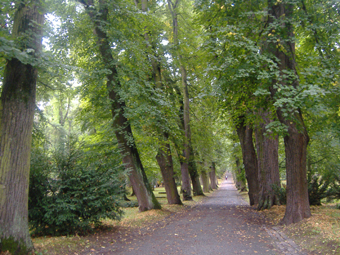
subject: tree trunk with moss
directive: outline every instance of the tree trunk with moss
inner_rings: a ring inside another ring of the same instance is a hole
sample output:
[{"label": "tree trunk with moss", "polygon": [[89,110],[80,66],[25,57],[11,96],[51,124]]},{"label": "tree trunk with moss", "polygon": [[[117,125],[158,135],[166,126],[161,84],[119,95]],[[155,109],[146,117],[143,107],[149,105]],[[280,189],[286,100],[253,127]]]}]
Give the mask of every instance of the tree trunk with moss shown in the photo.
[{"label": "tree trunk with moss", "polygon": [[13,254],[26,254],[34,248],[30,237],[28,223],[28,200],[30,160],[33,121],[35,105],[36,85],[38,71],[34,64],[39,56],[41,50],[42,28],[44,18],[42,6],[42,2],[36,0],[27,5],[22,3],[18,5],[14,20],[12,35],[18,40],[20,51],[31,49],[34,51],[30,54],[30,64],[22,63],[19,59],[13,58],[8,60],[5,69],[1,98],[0,117],[0,252],[9,250]]},{"label": "tree trunk with moss", "polygon": [[[284,105],[277,108],[277,114],[279,121],[287,127],[288,131],[284,137],[286,161],[287,189],[287,200],[286,211],[282,223],[287,224],[295,223],[311,216],[308,194],[308,188],[306,168],[307,144],[308,146],[309,138],[302,116],[301,109],[287,109]],[[280,72],[281,80],[272,80],[273,84],[271,88],[271,95],[273,99],[277,98],[279,93],[275,86],[278,83],[284,87],[297,89],[299,85],[298,75],[296,71],[294,31],[293,22],[292,23],[294,5],[289,3],[279,2],[275,0],[268,0],[268,24],[274,28],[269,32],[278,39],[269,42],[265,49],[269,53],[275,56],[274,60],[277,64]]]},{"label": "tree trunk with moss", "polygon": [[279,199],[275,194],[273,189],[273,185],[280,187],[280,179],[278,159],[278,144],[279,146],[278,136],[273,137],[269,137],[265,135],[265,127],[272,122],[272,118],[270,118],[270,113],[261,109],[257,113],[261,122],[257,124],[255,128],[256,145],[257,153],[259,176],[258,175],[259,185],[259,201],[257,209],[259,210],[264,209],[269,209],[273,205],[279,205]]},{"label": "tree trunk with moss", "polygon": [[167,137],[164,139],[166,140],[164,145],[163,148],[160,148],[157,154],[156,158],[161,170],[161,171],[167,196],[168,203],[171,204],[179,204],[181,205],[182,203],[179,196],[176,184],[174,177],[173,164],[171,150]]},{"label": "tree trunk with moss", "polygon": [[93,22],[94,28],[94,32],[97,38],[97,43],[101,57],[106,67],[110,72],[106,75],[108,95],[111,102],[111,108],[113,120],[113,127],[119,146],[125,167],[130,170],[129,174],[129,178],[137,197],[140,211],[145,211],[151,209],[157,209],[162,208],[154,195],[151,187],[147,179],[135,142],[132,132],[131,126],[125,115],[125,110],[126,106],[124,100],[119,96],[120,83],[117,70],[115,64],[116,62],[112,55],[110,41],[105,29],[105,28],[108,23],[108,9],[106,0],[100,0],[97,9],[95,7],[96,5],[93,0],[78,0],[83,4],[89,16]]},{"label": "tree trunk with moss", "polygon": [[242,192],[247,191],[246,184],[246,180],[245,175],[241,167],[241,165],[240,160],[238,156],[235,156],[235,160],[236,168],[234,172],[234,177],[236,188]]},{"label": "tree trunk with moss", "polygon": [[250,205],[257,205],[258,203],[259,186],[258,179],[258,166],[256,153],[254,148],[253,139],[253,129],[249,125],[245,125],[242,115],[240,118],[240,123],[237,128],[237,132],[241,145],[243,158],[243,162],[245,169],[246,178],[248,183],[248,193]]},{"label": "tree trunk with moss", "polygon": [[216,171],[215,162],[212,162],[212,165],[210,167],[209,178],[210,176],[210,183],[211,189],[216,189],[218,188],[217,184]]}]

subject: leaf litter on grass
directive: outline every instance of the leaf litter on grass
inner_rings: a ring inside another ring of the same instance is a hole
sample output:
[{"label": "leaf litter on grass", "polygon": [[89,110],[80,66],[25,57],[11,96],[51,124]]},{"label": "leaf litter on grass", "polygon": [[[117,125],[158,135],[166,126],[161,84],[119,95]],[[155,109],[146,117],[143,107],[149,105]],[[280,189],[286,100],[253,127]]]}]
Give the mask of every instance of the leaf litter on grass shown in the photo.
[{"label": "leaf litter on grass", "polygon": [[[340,210],[335,208],[335,206],[331,204],[327,204],[322,206],[311,206],[312,216],[297,223],[286,226],[282,226],[280,230],[285,233],[288,237],[292,239],[310,254],[321,254],[325,255],[340,254]],[[285,206],[274,206],[270,209],[260,211],[260,213],[264,215],[270,225],[278,225],[285,214]]]}]

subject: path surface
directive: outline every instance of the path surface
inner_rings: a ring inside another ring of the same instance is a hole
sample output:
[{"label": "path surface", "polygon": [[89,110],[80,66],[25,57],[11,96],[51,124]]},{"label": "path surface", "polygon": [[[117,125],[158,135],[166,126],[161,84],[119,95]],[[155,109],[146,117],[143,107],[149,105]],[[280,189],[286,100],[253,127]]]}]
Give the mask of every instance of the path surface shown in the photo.
[{"label": "path surface", "polygon": [[182,213],[177,213],[158,223],[150,229],[137,233],[132,232],[127,234],[108,247],[103,248],[99,251],[90,250],[82,254],[112,254],[131,255],[152,254],[156,255],[165,254],[181,254],[185,255],[194,254],[204,255],[211,254],[215,255],[220,254],[226,255],[233,254],[258,254],[262,255],[271,254],[302,254],[294,243],[283,235],[277,229],[264,225],[264,221],[255,210],[249,207],[239,194],[234,185],[231,178],[221,184],[219,189],[201,203],[190,209]]}]

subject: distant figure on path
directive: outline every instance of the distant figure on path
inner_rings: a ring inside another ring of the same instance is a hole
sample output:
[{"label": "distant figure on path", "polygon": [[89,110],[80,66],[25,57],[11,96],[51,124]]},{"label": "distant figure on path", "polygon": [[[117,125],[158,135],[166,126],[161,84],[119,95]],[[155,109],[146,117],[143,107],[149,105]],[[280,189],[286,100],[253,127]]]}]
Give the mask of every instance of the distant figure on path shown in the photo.
[{"label": "distant figure on path", "polygon": [[228,176],[226,174],[225,178],[227,181]]}]

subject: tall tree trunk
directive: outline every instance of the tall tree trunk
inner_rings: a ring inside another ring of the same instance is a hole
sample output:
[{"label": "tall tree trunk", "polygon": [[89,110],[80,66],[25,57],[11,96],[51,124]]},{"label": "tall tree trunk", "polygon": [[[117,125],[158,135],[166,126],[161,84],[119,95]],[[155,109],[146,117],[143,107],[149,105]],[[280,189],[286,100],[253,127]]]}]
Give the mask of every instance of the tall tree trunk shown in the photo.
[{"label": "tall tree trunk", "polygon": [[[172,159],[172,153],[170,148],[169,139],[169,135],[162,130],[158,130],[162,139],[159,140],[163,140],[160,145],[164,147],[159,147],[156,159],[160,168],[166,190],[167,198],[169,204],[182,204],[178,192],[176,184],[174,178],[174,173]],[[152,74],[154,82],[156,88],[163,89],[164,85],[162,79],[161,69],[161,65],[158,60],[158,56],[155,56],[152,52],[149,57],[152,68]],[[148,30],[144,34],[145,42],[146,40],[149,50],[154,53],[154,46],[150,40]],[[145,14],[148,9],[148,0],[141,0],[141,9]],[[138,9],[138,3],[136,0],[135,4]],[[163,117],[160,115],[159,119]]]},{"label": "tall tree trunk", "polygon": [[215,164],[216,166],[215,162],[212,162],[212,165],[211,165],[209,174],[210,180],[211,189],[216,189],[218,188],[217,184],[216,173],[216,169]]},{"label": "tall tree trunk", "polygon": [[[183,195],[183,200],[192,200],[192,195],[190,179],[189,170],[189,166],[185,156],[185,151],[183,148],[182,152],[182,156],[179,156],[179,158],[181,166],[181,174],[182,182],[181,191]],[[178,124],[181,129],[183,129],[184,122],[183,117],[183,102],[181,102],[179,114],[180,116],[180,120],[179,124]],[[178,88],[177,90],[177,94],[181,95],[181,94]],[[180,150],[178,149],[177,151],[179,152]]]},{"label": "tall tree trunk", "polygon": [[[183,164],[180,166],[183,166],[183,170],[185,173],[188,166],[188,171],[192,180],[194,195],[204,195],[200,184],[199,177],[195,163],[191,154],[192,149],[191,144],[190,118],[189,101],[189,94],[188,89],[186,68],[183,64],[182,55],[176,52],[178,58],[178,62],[179,62],[182,81],[183,93],[183,127],[185,136],[184,139],[184,148],[183,152],[184,160]],[[168,4],[170,12],[172,16],[173,26],[173,34],[174,42],[178,51],[179,46],[178,33],[178,27],[177,8],[180,0],[176,0],[174,4],[171,0],[168,0]]]},{"label": "tall tree trunk", "polygon": [[[287,188],[287,203],[285,215],[282,221],[283,224],[289,224],[298,222],[311,216],[308,194],[308,188],[306,168],[306,161],[307,147],[309,139],[300,108],[291,111],[280,106],[277,110],[277,115],[280,122],[287,126],[288,130],[288,134],[284,136],[286,160]],[[275,36],[277,36],[277,40],[268,43],[267,51],[276,57],[274,61],[278,59],[277,64],[281,73],[281,77],[280,81],[274,80],[271,89],[271,94],[274,99],[278,93],[274,85],[279,82],[282,86],[291,86],[296,89],[299,84],[296,71],[294,35],[293,26],[291,22],[294,6],[291,4],[286,4],[272,0],[268,0],[268,25],[280,25],[280,27],[273,27],[271,33]],[[292,74],[287,76],[286,71]],[[292,79],[293,74],[295,77]]]},{"label": "tall tree trunk", "polygon": [[106,75],[107,83],[107,87],[112,105],[113,128],[118,142],[125,167],[130,170],[129,174],[129,178],[134,191],[135,191],[139,205],[139,210],[143,211],[151,209],[159,209],[161,207],[153,193],[150,185],[148,181],[143,167],[140,158],[134,139],[131,128],[131,126],[124,113],[126,106],[124,100],[121,99],[119,92],[120,83],[114,59],[111,52],[110,42],[108,36],[103,28],[108,22],[108,12],[106,0],[99,0],[99,8],[96,12],[94,8],[95,5],[93,0],[78,0],[83,3],[88,14],[94,23],[94,31],[97,38],[97,42],[102,59],[110,73]]},{"label": "tall tree trunk", "polygon": [[174,176],[172,157],[170,145],[168,142],[167,136],[164,148],[160,148],[157,154],[156,158],[161,170],[161,172],[163,179],[167,196],[168,203],[171,204],[182,204],[182,203],[179,196]]},{"label": "tall tree trunk", "polygon": [[268,137],[264,135],[266,130],[265,128],[268,124],[272,122],[269,112],[261,109],[257,113],[261,120],[261,122],[256,125],[255,130],[256,143],[259,175],[258,177],[259,183],[259,201],[257,209],[259,210],[264,209],[269,209],[273,205],[279,205],[279,201],[273,190],[273,185],[280,186],[280,179],[278,159],[278,144],[279,146],[278,136],[272,137]]},{"label": "tall tree trunk", "polygon": [[253,129],[245,125],[243,117],[240,117],[240,123],[237,129],[237,133],[240,141],[242,152],[243,158],[243,162],[245,169],[246,177],[248,184],[248,194],[250,202],[250,205],[257,205],[258,203],[259,186],[258,183],[258,167],[257,158],[254,147],[253,142]]},{"label": "tall tree trunk", "polygon": [[[13,58],[8,60],[5,68],[3,85],[1,97],[0,116],[0,252],[9,250],[13,254],[26,254],[34,248],[30,237],[28,223],[28,199],[31,143],[36,91],[36,84],[38,73],[37,68],[29,64],[24,64],[19,59]],[[41,1],[34,0],[28,5],[20,2],[15,15],[12,35],[20,41],[20,50],[31,49],[35,50],[30,56],[32,63],[38,58],[41,50],[42,28],[44,17]]]},{"label": "tall tree trunk", "polygon": [[[183,92],[184,97],[183,104],[184,104],[183,115],[183,124],[185,136],[184,149],[185,160],[189,161],[188,162],[188,168],[192,183],[194,196],[204,195],[202,188],[200,183],[199,176],[196,164],[194,157],[194,152],[192,146],[191,140],[190,117],[189,95],[188,88],[187,79],[187,75],[185,67],[181,66],[182,83],[184,94]],[[180,58],[181,60],[181,55]]]}]

